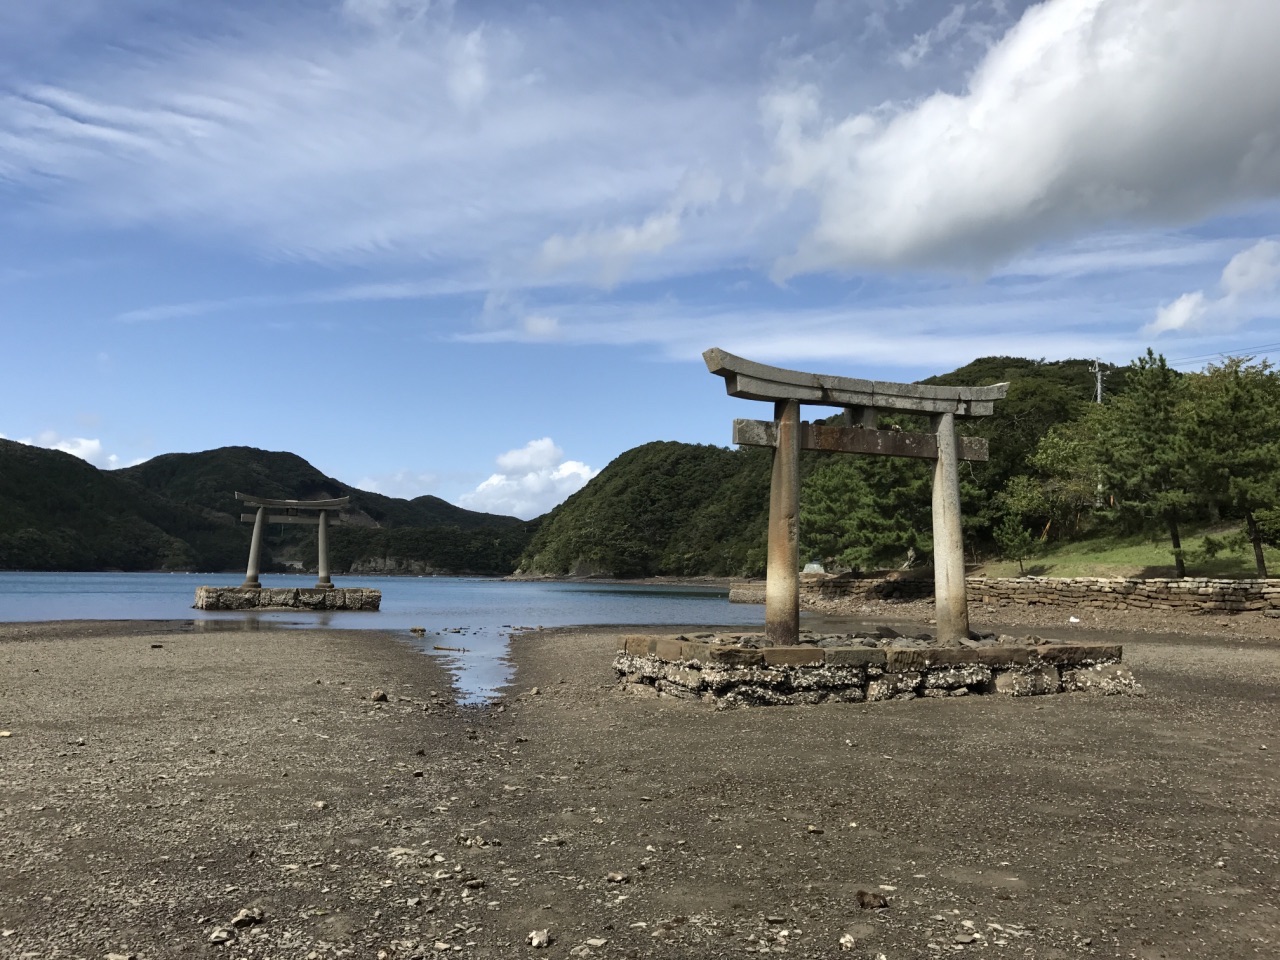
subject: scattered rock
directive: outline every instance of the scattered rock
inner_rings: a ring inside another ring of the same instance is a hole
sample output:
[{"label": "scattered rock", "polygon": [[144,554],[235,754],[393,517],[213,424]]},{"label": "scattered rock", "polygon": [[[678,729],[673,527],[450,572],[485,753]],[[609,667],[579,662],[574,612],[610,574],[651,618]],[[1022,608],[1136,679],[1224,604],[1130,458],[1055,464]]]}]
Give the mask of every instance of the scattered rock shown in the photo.
[{"label": "scattered rock", "polygon": [[388,702],[388,697],[384,690],[376,689],[370,694],[370,700],[373,702]]},{"label": "scattered rock", "polygon": [[859,908],[866,910],[869,909],[886,909],[889,905],[887,899],[883,894],[859,889],[856,894],[856,898]]},{"label": "scattered rock", "polygon": [[233,928],[227,927],[217,927],[209,935],[209,942],[215,944],[223,944],[231,942],[235,940],[237,936],[236,932]]},{"label": "scattered rock", "polygon": [[546,948],[551,944],[552,939],[548,929],[532,930],[528,935],[526,939],[531,946],[535,948]]},{"label": "scattered rock", "polygon": [[264,913],[261,907],[250,907],[239,910],[231,922],[232,926],[238,929],[242,929],[247,928],[262,922],[264,917]]}]

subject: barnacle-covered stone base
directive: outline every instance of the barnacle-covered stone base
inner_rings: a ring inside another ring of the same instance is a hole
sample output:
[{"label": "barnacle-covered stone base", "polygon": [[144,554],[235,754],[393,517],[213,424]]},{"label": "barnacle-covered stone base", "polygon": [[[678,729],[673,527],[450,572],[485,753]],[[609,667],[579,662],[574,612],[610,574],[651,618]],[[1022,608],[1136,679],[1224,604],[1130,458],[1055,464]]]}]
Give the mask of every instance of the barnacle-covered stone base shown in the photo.
[{"label": "barnacle-covered stone base", "polygon": [[1122,663],[1122,647],[1117,644],[1087,644],[1058,642],[1037,637],[1016,638],[986,635],[948,646],[925,634],[908,637],[885,627],[873,634],[807,635],[798,646],[772,646],[755,634],[639,635],[626,637],[614,663],[622,689],[632,693],[703,701],[720,707],[786,705],[897,700],[991,694],[1029,696],[1071,692],[1142,695],[1142,688]]}]

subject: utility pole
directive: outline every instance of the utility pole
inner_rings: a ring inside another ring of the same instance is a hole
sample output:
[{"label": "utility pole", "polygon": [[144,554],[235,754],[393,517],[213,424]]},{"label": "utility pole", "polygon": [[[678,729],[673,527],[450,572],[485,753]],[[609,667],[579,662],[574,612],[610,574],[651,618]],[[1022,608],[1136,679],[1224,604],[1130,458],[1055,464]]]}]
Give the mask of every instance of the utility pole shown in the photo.
[{"label": "utility pole", "polygon": [[[1089,371],[1094,373],[1096,386],[1095,391],[1095,402],[1101,405],[1103,397],[1103,383],[1104,373],[1100,358],[1095,358]],[[1095,509],[1101,509],[1104,505],[1104,491],[1101,474],[1100,469],[1095,494]]]}]

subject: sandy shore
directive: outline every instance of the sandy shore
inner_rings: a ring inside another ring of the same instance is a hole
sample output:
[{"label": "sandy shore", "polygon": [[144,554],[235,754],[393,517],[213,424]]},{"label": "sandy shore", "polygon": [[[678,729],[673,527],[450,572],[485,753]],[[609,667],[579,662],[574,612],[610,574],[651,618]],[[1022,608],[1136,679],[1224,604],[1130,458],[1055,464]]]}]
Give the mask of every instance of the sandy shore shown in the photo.
[{"label": "sandy shore", "polygon": [[[1126,660],[1148,689],[1147,698],[979,698],[716,712],[696,704],[620,696],[609,669],[617,635],[594,629],[523,634],[512,643],[517,679],[505,701],[483,708],[455,708],[439,664],[388,635],[329,631],[205,632],[180,624],[0,625],[0,753],[0,957],[259,957],[738,956],[745,953],[898,958],[975,954],[993,957],[1257,958],[1280,955],[1280,729],[1280,643],[1250,635],[1126,636]],[[887,897],[887,910],[860,908],[858,891]],[[545,928],[552,944],[536,951],[525,937]]]}]

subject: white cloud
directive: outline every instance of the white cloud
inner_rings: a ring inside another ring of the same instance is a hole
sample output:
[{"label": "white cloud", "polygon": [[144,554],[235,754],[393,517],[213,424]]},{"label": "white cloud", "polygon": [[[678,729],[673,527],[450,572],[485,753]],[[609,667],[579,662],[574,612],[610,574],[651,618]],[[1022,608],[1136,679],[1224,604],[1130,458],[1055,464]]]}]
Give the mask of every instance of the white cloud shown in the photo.
[{"label": "white cloud", "polygon": [[660,253],[681,239],[683,221],[686,215],[715,203],[721,195],[721,182],[715,177],[704,173],[685,178],[675,196],[665,207],[650,214],[640,224],[583,230],[572,236],[554,235],[543,242],[540,261],[546,269],[554,270],[581,260],[599,260],[601,267],[600,282],[607,286],[614,286],[636,257]]},{"label": "white cloud", "polygon": [[391,497],[410,499],[437,492],[441,478],[435,473],[402,469],[391,473],[364,476],[353,485],[359,489]]},{"label": "white cloud", "polygon": [[[57,450],[73,455],[103,469],[113,469],[123,466],[118,455],[105,453],[101,440],[95,438],[63,437],[53,430],[41,432],[37,437],[19,438],[15,442],[43,448]],[[0,434],[0,439],[7,439],[4,434]]]},{"label": "white cloud", "polygon": [[458,498],[458,504],[468,509],[531,519],[546,512],[580,489],[599,472],[582,462],[564,459],[564,452],[549,436],[528,442],[524,447],[505,452],[496,458],[498,470],[471,492]]},{"label": "white cloud", "polygon": [[885,108],[836,117],[824,116],[816,88],[783,90],[762,100],[762,113],[774,139],[776,162],[770,177],[780,188],[810,194],[819,208],[816,229],[775,269],[779,275],[870,266],[954,266],[985,269],[1036,243],[1122,222],[1150,224],[1193,221],[1231,203],[1275,195],[1280,189],[1280,61],[1273,40],[1280,35],[1280,3],[1266,0],[1130,0],[1051,0],[1030,8],[976,67],[963,94],[937,93],[905,109]]},{"label": "white cloud", "polygon": [[1219,282],[1221,297],[1209,297],[1203,290],[1186,293],[1158,309],[1156,319],[1145,326],[1142,332],[1154,335],[1176,331],[1189,331],[1236,326],[1243,321],[1259,315],[1275,316],[1280,309],[1273,295],[1280,291],[1280,242],[1264,238],[1247,249],[1236,254],[1223,269]]}]

